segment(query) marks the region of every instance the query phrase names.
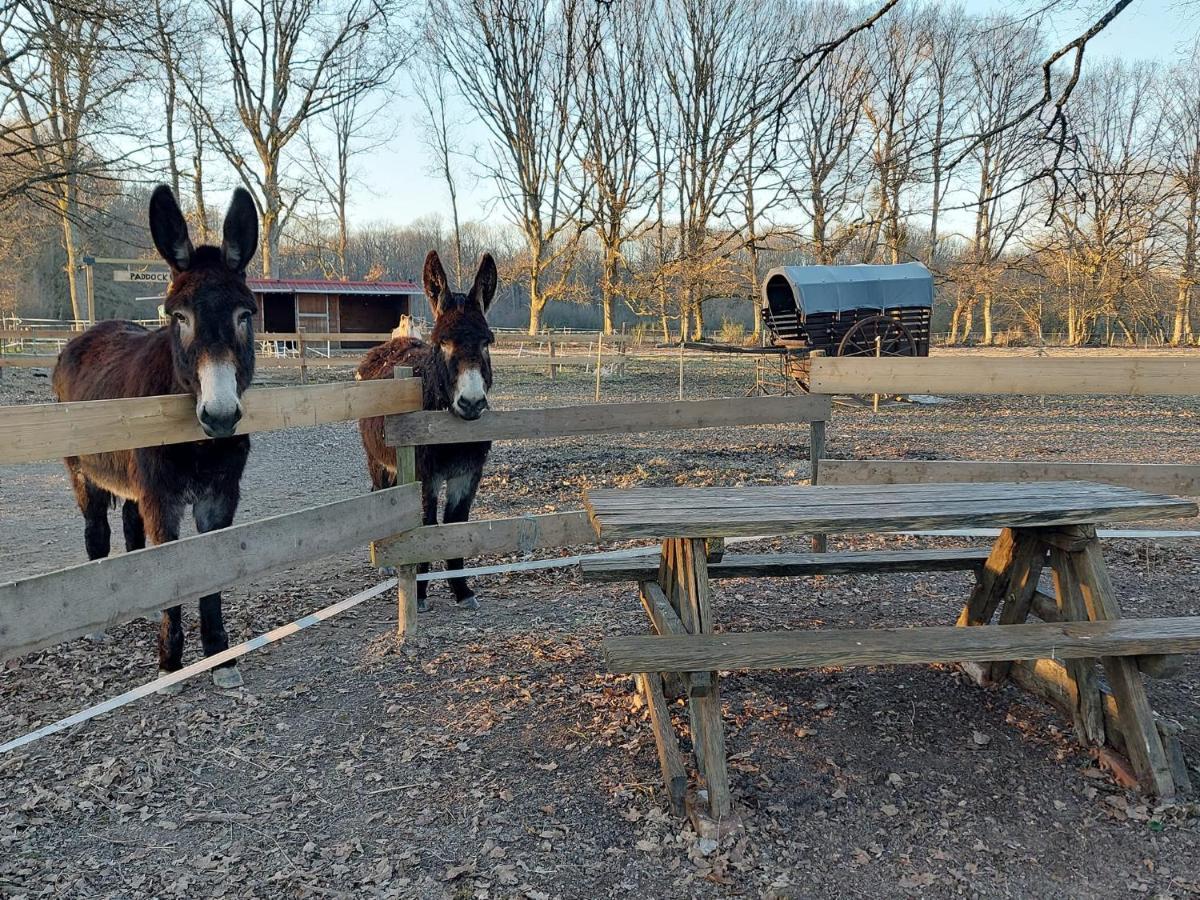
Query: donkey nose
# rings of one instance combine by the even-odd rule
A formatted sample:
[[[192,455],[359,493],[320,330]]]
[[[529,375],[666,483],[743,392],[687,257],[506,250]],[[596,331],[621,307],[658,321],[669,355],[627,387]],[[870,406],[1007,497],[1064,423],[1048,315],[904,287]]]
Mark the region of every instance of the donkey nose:
[[[216,438],[228,437],[233,435],[237,424],[242,417],[242,411],[240,405],[236,405],[228,412],[222,412],[222,414],[212,414],[206,406],[201,409],[198,417],[203,429],[209,437]]]
[[[467,420],[473,420],[479,418],[483,411],[488,408],[488,402],[486,396],[482,396],[474,399],[460,396],[456,403],[457,408],[461,417]]]

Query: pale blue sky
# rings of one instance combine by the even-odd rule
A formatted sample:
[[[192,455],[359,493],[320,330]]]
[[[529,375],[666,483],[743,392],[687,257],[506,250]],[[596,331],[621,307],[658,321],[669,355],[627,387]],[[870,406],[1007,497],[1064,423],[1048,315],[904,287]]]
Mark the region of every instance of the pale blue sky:
[[[359,168],[366,175],[353,193],[351,218],[358,224],[379,221],[402,224],[433,213],[448,221],[448,199],[443,181],[429,173],[430,158],[420,136],[422,127],[416,102],[402,95],[396,98],[392,114],[398,129],[392,141],[361,159]],[[1200,4],[1194,0],[1136,0],[1089,46],[1088,57],[1116,56],[1130,60],[1151,59],[1168,62],[1192,42],[1200,24]],[[1075,37],[1111,0],[1067,0],[1050,17],[1046,41],[1056,47]],[[470,161],[463,159],[459,170],[460,212],[464,220],[500,217],[504,211],[489,206],[492,196],[489,183],[472,171]],[[1043,0],[965,0],[964,7],[971,12],[1034,10],[1046,5]],[[465,124],[460,131],[467,143],[476,146],[486,143],[486,135],[479,124]]]

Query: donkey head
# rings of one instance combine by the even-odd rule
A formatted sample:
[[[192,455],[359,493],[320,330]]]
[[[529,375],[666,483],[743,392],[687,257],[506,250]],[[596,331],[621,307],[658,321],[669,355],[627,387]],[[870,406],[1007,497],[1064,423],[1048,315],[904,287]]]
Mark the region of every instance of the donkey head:
[[[254,375],[253,315],[257,312],[256,300],[246,284],[245,272],[258,244],[258,218],[254,201],[246,190],[236,189],[223,223],[223,245],[194,247],[176,199],[169,188],[161,184],[152,194],[149,210],[150,227],[156,249],[170,266],[172,277],[166,300],[175,377],[179,384],[197,398],[196,415],[205,433],[214,438],[231,436],[242,415],[241,396]]]
[[[488,406],[487,393],[493,381],[488,347],[495,338],[484,316],[494,297],[497,284],[497,270],[493,257],[486,252],[481,258],[473,285],[467,294],[452,292],[436,251],[430,251],[425,260],[423,276],[424,288],[432,308],[434,319],[431,342],[434,346],[433,363],[439,393],[453,413],[466,420],[476,420]]]

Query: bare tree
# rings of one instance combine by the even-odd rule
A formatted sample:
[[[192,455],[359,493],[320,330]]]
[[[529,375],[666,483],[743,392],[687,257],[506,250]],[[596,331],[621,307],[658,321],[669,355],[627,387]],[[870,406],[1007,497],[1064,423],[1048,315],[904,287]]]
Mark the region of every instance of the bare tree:
[[[969,198],[965,206],[973,212],[974,226],[965,260],[955,273],[963,283],[951,318],[950,343],[969,336],[975,304],[982,303],[983,344],[994,342],[993,304],[1002,261],[1014,240],[1027,228],[1034,212],[1032,174],[1038,166],[1036,123],[1024,122],[999,132],[993,126],[1012,117],[1015,110],[1025,107],[1041,90],[1037,62],[1043,50],[1038,24],[997,18],[981,21],[965,47],[969,81],[967,86],[972,100],[963,126],[985,136],[973,149],[963,173],[965,182],[974,173],[974,183],[968,182]]]
[[[376,133],[376,124],[388,98],[382,90],[353,89],[369,82],[369,76],[360,68],[374,64],[367,40],[367,32],[363,32],[344,50],[345,60],[333,75],[337,97],[323,115],[310,117],[304,125],[303,138],[310,166],[309,170],[322,204],[332,209],[335,221],[335,234],[332,242],[336,277],[344,281],[349,278],[348,261],[349,232],[348,207],[350,190],[354,175],[354,158],[385,142],[391,135]]]
[[[796,177],[790,181],[792,197],[809,222],[810,248],[815,263],[827,265],[835,262],[863,224],[861,199],[864,182],[864,157],[869,148],[860,138],[864,104],[870,83],[862,38],[845,42],[827,56],[822,66],[808,79],[795,96],[795,119],[784,133],[782,159],[796,170]],[[823,43],[842,33],[852,19],[849,9],[841,3],[823,2],[806,8],[797,30]]]
[[[431,52],[426,52],[420,59],[420,67],[414,75],[414,88],[423,110],[425,130],[425,142],[434,159],[435,174],[445,182],[450,203],[453,231],[455,280],[461,284],[464,277],[464,258],[454,157],[459,151],[461,137],[451,120],[452,116],[449,77],[444,61]],[[432,50],[433,40],[426,40],[426,47]]]
[[[289,183],[282,173],[288,147],[309,122],[343,106],[352,96],[367,94],[390,82],[404,56],[400,16],[404,0],[348,0],[329,6],[317,0],[204,0],[227,72],[232,81],[232,106],[223,106],[212,94],[202,95],[190,80],[185,81],[191,100],[216,148],[256,199],[262,220],[262,270],[266,276],[274,276],[281,234],[288,215],[298,197],[295,180]],[[251,153],[244,152],[244,141],[250,143]],[[229,127],[235,121],[241,130]]]
[[[21,50],[0,55],[0,76],[17,123],[6,129],[4,146],[10,162],[19,161],[20,196],[53,206],[60,224],[73,318],[84,319],[77,276],[79,251],[76,228],[86,208],[98,202],[99,194],[116,192],[121,168],[133,151],[117,149],[118,138],[143,138],[123,121],[123,99],[141,74],[135,55],[118,53],[113,29],[124,20],[122,8],[100,4],[82,8],[46,0],[26,0],[4,19],[4,36],[21,42]]]
[[[769,66],[782,10],[771,0],[738,3],[731,0],[666,0],[652,27],[654,44],[665,87],[674,167],[673,177],[674,206],[679,216],[680,258],[682,280],[681,313],[685,325],[691,317],[691,334],[698,339],[704,331],[703,304],[709,295],[704,283],[710,269],[721,266],[738,244],[725,238],[710,242],[710,227],[738,199],[739,171],[737,153],[764,114],[768,100],[776,93],[766,75],[775,71]]]
[[[571,261],[583,229],[582,198],[587,189],[569,172],[581,125],[573,101],[578,55],[574,50],[582,24],[580,0],[435,0],[434,15],[438,25],[433,38],[440,53],[449,61],[462,95],[492,136],[492,155],[477,161],[495,180],[503,206],[526,237],[527,257],[522,267],[528,288],[530,307],[530,333],[538,332],[547,300],[567,292]]]
[[[1171,244],[1177,261],[1178,274],[1172,320],[1171,343],[1175,345],[1191,342],[1194,337],[1192,316],[1193,294],[1197,281],[1197,259],[1200,240],[1200,42],[1191,48],[1188,59],[1173,66],[1160,87],[1160,102],[1165,127],[1171,139],[1163,143],[1170,192],[1169,213],[1164,219],[1172,232]]]
[[[614,6],[596,5],[585,18],[575,101],[581,117],[580,146],[583,167],[591,188],[582,196],[601,250],[600,299],[604,334],[612,334],[614,306],[625,243],[644,229],[650,210],[646,204],[653,176],[645,164],[648,125],[647,95],[652,77],[644,29],[650,3],[636,0]]]

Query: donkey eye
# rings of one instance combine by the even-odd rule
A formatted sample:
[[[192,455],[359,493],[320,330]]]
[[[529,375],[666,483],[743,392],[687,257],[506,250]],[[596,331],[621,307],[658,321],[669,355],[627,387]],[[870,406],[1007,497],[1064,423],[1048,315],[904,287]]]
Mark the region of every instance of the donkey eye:
[[[188,320],[186,315],[181,312],[175,312],[171,315],[175,321],[182,324],[186,324]]]

